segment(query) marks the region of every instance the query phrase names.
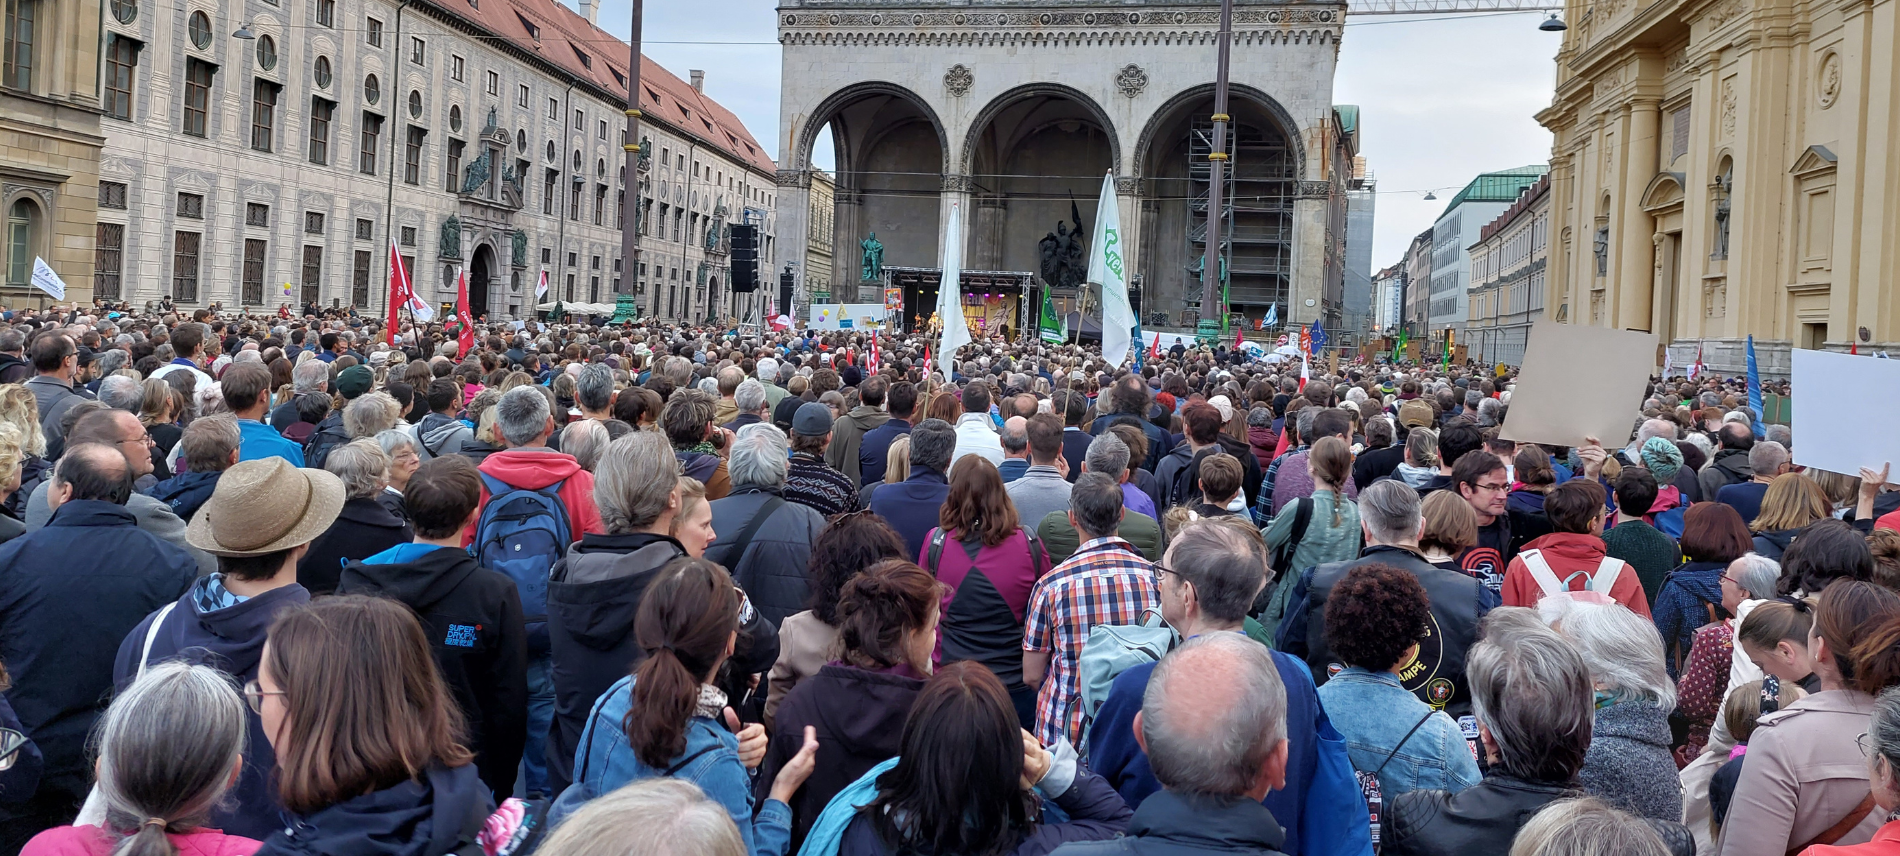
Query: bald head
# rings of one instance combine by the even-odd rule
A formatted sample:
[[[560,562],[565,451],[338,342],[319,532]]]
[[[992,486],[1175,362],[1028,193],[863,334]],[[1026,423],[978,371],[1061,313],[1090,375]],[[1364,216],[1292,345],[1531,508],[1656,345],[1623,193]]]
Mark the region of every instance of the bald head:
[[[1005,421],[1001,435],[1001,444],[1006,454],[1010,457],[1022,457],[1026,455],[1028,447],[1027,420],[1022,416],[1018,415],[1010,417]]]
[[[1264,796],[1267,790],[1285,786],[1287,694],[1267,648],[1241,634],[1224,632],[1201,635],[1170,652],[1157,666],[1146,689],[1136,729],[1157,779],[1169,792],[1209,796]]]
[[[1639,428],[1635,442],[1639,445],[1654,437],[1659,437],[1666,440],[1675,440],[1677,427],[1675,422],[1658,418],[1652,418],[1644,421]]]
[[[99,443],[86,442],[69,445],[57,464],[49,485],[47,499],[49,508],[55,511],[65,503],[78,500],[101,501],[123,506],[132,494],[134,476],[129,468],[126,456],[111,446]]]

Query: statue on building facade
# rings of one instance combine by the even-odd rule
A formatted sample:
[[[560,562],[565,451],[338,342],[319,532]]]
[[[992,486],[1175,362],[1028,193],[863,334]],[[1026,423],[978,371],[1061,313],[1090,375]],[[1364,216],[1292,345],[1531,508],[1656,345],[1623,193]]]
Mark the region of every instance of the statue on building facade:
[[[450,259],[461,259],[461,248],[460,221],[458,216],[451,215],[442,223],[438,247],[438,253],[441,258]]]
[[[1732,174],[1726,170],[1715,180],[1716,197],[1714,209],[1714,217],[1716,229],[1712,259],[1726,259],[1729,253],[1732,183]]]
[[[861,281],[882,280],[884,246],[878,241],[874,230],[860,244],[862,249],[861,264]]]
[[[1064,221],[1058,220],[1054,231],[1046,234],[1038,243],[1039,272],[1047,285],[1060,288],[1076,287],[1087,281],[1087,251],[1084,245],[1084,228],[1078,205],[1072,200],[1072,216],[1074,228],[1070,229]]]
[[[528,246],[526,232],[517,228],[511,235],[511,262],[514,267],[523,268],[527,267],[527,252]]]
[[[1597,276],[1602,277],[1607,276],[1607,257],[1609,241],[1609,230],[1607,226],[1600,226],[1596,231],[1593,243],[1593,248],[1596,261]]]
[[[484,147],[480,155],[465,168],[464,177],[460,192],[465,194],[474,192],[486,185],[492,174],[492,150]]]
[[[649,137],[643,136],[640,142],[640,150],[636,162],[636,168],[638,172],[645,173],[650,170],[652,145]]]

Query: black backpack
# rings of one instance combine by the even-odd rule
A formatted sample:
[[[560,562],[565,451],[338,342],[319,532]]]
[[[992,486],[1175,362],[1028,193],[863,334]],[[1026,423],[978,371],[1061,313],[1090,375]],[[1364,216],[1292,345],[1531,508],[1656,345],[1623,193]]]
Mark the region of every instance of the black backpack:
[[[333,421],[327,417],[311,435],[304,445],[305,468],[322,469],[330,452],[337,448],[350,442],[351,438],[343,427],[340,418]]]

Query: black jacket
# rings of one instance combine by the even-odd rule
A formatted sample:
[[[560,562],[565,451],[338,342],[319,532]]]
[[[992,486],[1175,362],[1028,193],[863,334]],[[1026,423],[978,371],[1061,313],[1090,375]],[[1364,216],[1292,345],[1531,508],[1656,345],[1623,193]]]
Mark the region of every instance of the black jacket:
[[[1803,529],[1787,529],[1760,533],[1753,536],[1753,551],[1767,558],[1779,561],[1787,548]]]
[[[779,770],[801,750],[805,725],[815,727],[820,745],[826,749],[826,762],[818,766],[789,802],[793,812],[792,851],[797,852],[815,820],[834,796],[876,765],[899,754],[905,719],[926,681],[906,667],[896,671],[874,671],[833,663],[798,683],[784,696],[775,713],[770,743],[756,781],[756,799],[763,803]]]
[[[476,752],[475,765],[498,801],[511,797],[525,742],[527,726],[526,634],[518,591],[510,577],[482,567],[463,549],[409,543],[345,566],[336,593],[384,595],[406,604],[422,619],[440,674],[466,717],[468,745]]]
[[[179,598],[154,637],[146,664],[182,657],[193,663],[211,666],[231,675],[239,685],[256,678],[267,631],[279,614],[309,603],[309,592],[294,584],[270,590],[223,609],[204,610],[198,606],[199,594],[209,581],[202,577],[191,590]],[[248,712],[249,731],[240,778],[225,801],[212,811],[210,826],[228,833],[261,840],[282,828],[282,807],[276,799],[271,784],[276,758],[258,715]],[[136,679],[150,623],[157,616],[156,612],[130,631],[120,644],[113,671],[114,685],[121,691]]]
[[[1499,603],[1498,596],[1468,575],[1435,567],[1410,549],[1380,545],[1368,546],[1357,560],[1321,565],[1308,570],[1297,581],[1274,648],[1307,661],[1317,685],[1325,685],[1336,663],[1324,638],[1324,611],[1328,592],[1354,567],[1381,563],[1415,574],[1429,596],[1432,625],[1426,637],[1422,639],[1415,663],[1400,675],[1402,685],[1435,707],[1441,707],[1454,718],[1470,713],[1470,691],[1464,679],[1465,656],[1477,638],[1480,619]]]
[[[330,528],[311,543],[305,555],[298,563],[298,581],[314,596],[330,594],[336,590],[344,565],[352,560],[365,559],[396,545],[411,542],[413,533],[406,521],[392,513],[374,498],[348,499]]]
[[[1533,782],[1494,772],[1472,787],[1455,795],[1442,791],[1422,790],[1399,795],[1388,802],[1382,853],[1386,856],[1508,856],[1516,832],[1538,811],[1558,799],[1582,795],[1576,784]]]
[[[0,384],[23,383],[35,374],[32,364],[21,357],[8,354],[0,354]]]
[[[1353,467],[1354,484],[1362,488],[1381,478],[1391,476],[1403,462],[1404,452],[1404,443],[1395,443],[1394,445],[1364,452],[1355,459]]]
[[[432,765],[420,780],[410,780],[318,810],[291,823],[265,840],[256,853],[268,856],[332,856],[339,853],[354,856],[445,856],[472,843],[495,806],[472,764],[454,768]]]
[[[552,680],[556,695],[555,718],[547,736],[547,771],[551,793],[559,793],[571,783],[573,757],[594,704],[610,685],[629,674],[647,656],[632,633],[644,591],[662,566],[686,553],[680,544],[670,537],[644,533],[617,535],[586,533],[551,570],[547,598]],[[743,675],[766,671],[778,657],[777,627],[761,619],[755,609],[744,611],[732,668]]]
[[[1285,839],[1284,829],[1261,803],[1244,797],[1223,798],[1186,796],[1163,790],[1148,797],[1135,812],[1122,837],[1108,840],[1066,844],[1052,852],[1056,856],[1112,856],[1129,853],[1138,856],[1198,856],[1202,854],[1279,854]]]
[[[1749,462],[1749,452],[1736,449],[1721,449],[1716,451],[1711,461],[1701,469],[1699,476],[1703,497],[1711,502],[1722,487],[1749,481],[1754,477]]]
[[[1097,417],[1088,430],[1091,435],[1099,436],[1123,419],[1131,420],[1141,428],[1150,443],[1145,461],[1137,462],[1143,469],[1154,472],[1164,456],[1171,451],[1175,444],[1168,432],[1148,421],[1132,414],[1122,413],[1110,413]]]

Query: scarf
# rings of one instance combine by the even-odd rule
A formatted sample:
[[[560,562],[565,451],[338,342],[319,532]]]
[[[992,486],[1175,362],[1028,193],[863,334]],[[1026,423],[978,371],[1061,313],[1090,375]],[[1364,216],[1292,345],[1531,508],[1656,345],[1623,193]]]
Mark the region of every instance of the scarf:
[[[708,718],[717,721],[723,721],[723,714],[728,705],[727,695],[721,690],[711,685],[702,684],[699,689],[699,696],[696,702],[694,715]]]

